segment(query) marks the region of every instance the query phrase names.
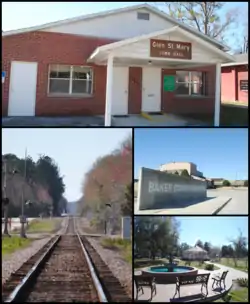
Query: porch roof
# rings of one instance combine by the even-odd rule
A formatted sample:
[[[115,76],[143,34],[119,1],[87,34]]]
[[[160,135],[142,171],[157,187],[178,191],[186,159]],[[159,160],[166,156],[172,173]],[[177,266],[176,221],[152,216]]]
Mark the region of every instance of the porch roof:
[[[205,41],[199,37],[195,35],[184,30],[178,26],[174,26],[174,27],[151,33],[142,35],[127,39],[101,46],[95,49],[88,59],[88,62],[99,63],[106,63],[109,55],[112,54],[116,58],[125,58],[137,60],[151,60],[157,62],[164,62],[170,64],[178,64],[182,63],[188,64],[193,63],[202,63],[213,64],[217,62],[224,63],[235,62],[235,57],[221,50],[210,43]],[[176,59],[164,58],[160,58],[150,57],[149,50],[146,54],[140,55],[140,52],[134,52],[140,48],[140,43],[146,42],[150,39],[154,38],[161,39],[159,36],[170,35],[170,34],[185,36],[186,42],[190,41],[201,48],[205,49],[213,58],[216,57],[216,59],[214,60],[208,58],[206,62],[206,54],[202,55],[202,60],[195,60],[195,58],[191,60]],[[130,51],[128,53],[128,46]],[[172,38],[171,40],[176,40]]]

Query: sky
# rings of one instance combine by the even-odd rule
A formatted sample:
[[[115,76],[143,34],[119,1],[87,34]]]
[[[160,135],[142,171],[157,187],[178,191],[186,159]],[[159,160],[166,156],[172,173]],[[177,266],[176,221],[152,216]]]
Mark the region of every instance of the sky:
[[[170,162],[194,162],[197,166],[197,170],[203,172],[204,176],[210,178],[224,178],[229,180],[242,179],[248,179],[248,129],[232,128],[212,128],[208,129],[204,128],[185,128],[187,129],[169,128],[162,129],[154,128],[149,129],[135,129],[134,136],[134,149],[135,153],[134,168],[134,177],[138,178],[140,166],[153,169],[159,169],[160,165]]]
[[[5,31],[38,25],[83,15],[129,6],[143,3],[145,2],[2,2],[2,29]],[[244,13],[247,17],[248,7],[248,2],[226,2],[220,13],[222,19],[224,18],[226,11],[238,7],[240,10],[241,21]],[[241,32],[241,25],[238,21],[237,30],[235,29],[230,32],[228,37],[233,37],[233,34]],[[234,42],[232,40],[227,43],[233,46]],[[151,4],[155,2],[148,2]]]
[[[180,243],[185,242],[192,246],[194,246],[199,238],[203,242],[210,242],[213,246],[230,245],[230,240],[238,237],[240,230],[244,236],[248,238],[248,217],[246,216],[229,217],[219,216],[207,216],[193,217],[187,216],[185,217],[179,216],[175,218],[180,222]]]
[[[10,153],[15,155],[20,158],[25,158],[25,148],[27,148],[27,155],[31,156],[35,162],[39,158],[39,154],[44,154],[54,159],[59,166],[61,175],[64,176],[64,182],[66,186],[65,196],[69,202],[78,200],[82,196],[81,188],[84,178],[85,173],[90,169],[93,163],[99,157],[108,154],[119,147],[123,140],[132,133],[131,129],[124,128],[118,129],[67,129],[48,129],[44,128],[36,129],[30,129],[24,128],[22,129],[2,129],[2,154]]]

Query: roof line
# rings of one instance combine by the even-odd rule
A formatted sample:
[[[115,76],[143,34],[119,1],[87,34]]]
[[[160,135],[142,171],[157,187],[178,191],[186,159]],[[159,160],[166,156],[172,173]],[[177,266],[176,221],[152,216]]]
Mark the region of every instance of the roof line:
[[[125,45],[128,45],[140,41],[148,39],[176,31],[178,31],[188,37],[192,40],[198,41],[199,43],[213,51],[219,55],[225,57],[232,62],[236,61],[235,60],[233,56],[219,49],[212,45],[208,42],[192,33],[190,33],[183,29],[178,26],[174,26],[171,28],[158,31],[148,34],[141,35],[136,37],[126,39],[108,44],[101,46],[96,48],[92,54],[90,55],[89,60],[91,60],[101,51],[108,51],[116,49],[114,48],[119,48]]]
[[[230,50],[229,47],[220,42],[215,39],[208,36],[200,32],[192,27],[188,26],[169,16],[169,15],[155,7],[152,6],[146,3],[132,6],[120,8],[112,10],[104,11],[96,13],[89,14],[82,16],[75,17],[53,22],[31,27],[8,31],[2,32],[2,36],[6,36],[18,34],[33,31],[45,29],[52,26],[57,26],[69,23],[93,18],[100,17],[112,14],[115,14],[141,8],[145,8],[153,12],[175,24],[202,37],[207,40],[209,40],[214,43],[222,47],[226,51]]]

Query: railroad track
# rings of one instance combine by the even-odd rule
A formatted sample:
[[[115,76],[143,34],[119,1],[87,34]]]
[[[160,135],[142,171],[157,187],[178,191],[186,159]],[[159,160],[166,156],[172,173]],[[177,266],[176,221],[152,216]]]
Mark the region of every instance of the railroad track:
[[[119,282],[103,261],[100,256],[85,237],[78,234],[75,228],[74,218],[69,218],[67,227],[63,235],[58,235],[54,237],[36,254],[32,257],[17,270],[2,287],[2,302],[84,302],[132,302]]]

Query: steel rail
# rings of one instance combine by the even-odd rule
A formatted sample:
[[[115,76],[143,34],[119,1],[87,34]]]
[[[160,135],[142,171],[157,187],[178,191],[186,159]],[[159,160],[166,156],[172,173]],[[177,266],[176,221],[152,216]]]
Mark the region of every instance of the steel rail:
[[[107,298],[106,297],[100,281],[97,275],[95,270],[88,253],[84,246],[82,242],[79,234],[76,229],[75,224],[75,218],[73,218],[74,229],[77,235],[82,248],[84,254],[89,267],[90,273],[91,271],[91,276],[98,294],[100,302],[108,302]]]
[[[31,276],[35,274],[35,272],[40,265],[51,251],[59,240],[60,240],[61,236],[60,234],[47,250],[38,260],[35,264],[30,270],[27,274],[22,280],[15,288],[12,292],[4,302],[10,303],[11,302],[15,301],[15,300],[20,294],[23,290],[31,277]]]
[[[14,302],[23,290],[31,278],[35,273],[40,265],[44,262],[45,258],[47,257],[57,244],[61,238],[60,234],[47,250],[38,260],[35,264],[30,270],[27,274],[22,280],[15,288],[4,302],[8,303],[13,302]],[[89,255],[86,250],[75,227],[75,220],[73,216],[73,222],[74,230],[77,236],[81,246],[84,256],[85,257],[90,271],[91,277],[99,297],[100,302],[108,302],[107,298],[106,297],[101,284],[96,273],[93,265],[89,256]],[[68,225],[64,232],[66,232],[69,225],[69,218],[68,220]]]

